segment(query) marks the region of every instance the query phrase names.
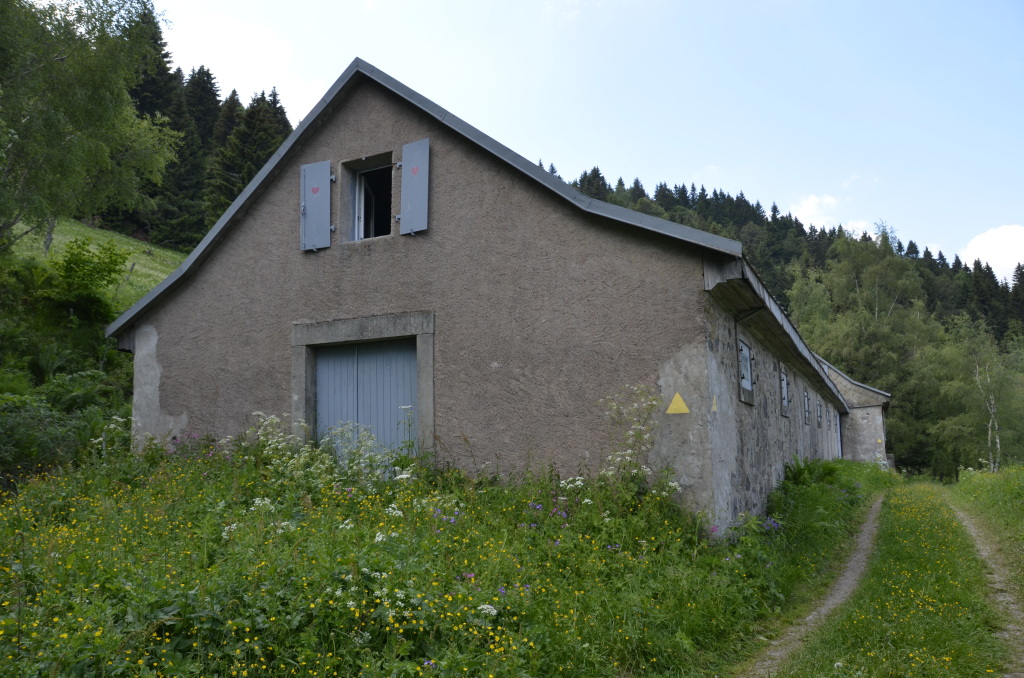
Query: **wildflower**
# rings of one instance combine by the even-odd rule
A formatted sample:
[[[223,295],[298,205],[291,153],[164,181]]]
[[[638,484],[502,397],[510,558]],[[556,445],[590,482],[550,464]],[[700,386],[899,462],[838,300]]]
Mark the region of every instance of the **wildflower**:
[[[497,616],[497,609],[491,605],[487,604],[481,604],[477,609],[484,614],[491,616]]]
[[[375,543],[379,543],[384,542],[387,538],[385,534],[378,532],[375,537]]]

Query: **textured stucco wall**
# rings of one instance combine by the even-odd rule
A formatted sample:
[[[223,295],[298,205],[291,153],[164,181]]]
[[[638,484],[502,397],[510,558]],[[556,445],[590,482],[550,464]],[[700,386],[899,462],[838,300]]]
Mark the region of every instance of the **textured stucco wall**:
[[[844,423],[843,434],[843,448],[844,458],[856,461],[876,462],[879,454],[885,456],[885,428],[883,407],[879,405],[852,408]]]
[[[873,389],[867,388],[853,381],[846,375],[825,362],[824,366],[828,374],[850,407],[850,413],[844,418],[842,435],[843,445],[843,457],[855,461],[875,462],[879,454],[885,455],[886,432],[885,427],[885,408],[889,401],[889,396]]]
[[[190,432],[234,435],[244,429],[251,411],[284,414],[292,409],[292,323],[429,311],[434,317],[434,424],[439,458],[488,473],[553,463],[570,474],[589,458],[592,470],[609,444],[598,399],[638,382],[675,389],[673,379],[702,381],[703,369],[687,377],[704,337],[702,269],[699,253],[676,241],[586,216],[376,85],[365,81],[355,88],[194,275],[135,323],[153,328],[152,349],[136,355],[137,369],[144,373],[135,397],[141,429],[159,435],[169,431],[168,421],[181,422]],[[340,163],[389,151],[400,162],[402,145],[428,136],[431,140],[429,231],[412,237],[393,236],[347,243],[335,232],[331,247],[314,253],[299,251],[299,166],[331,159],[339,180],[332,188],[332,207],[339,232],[351,226],[351,175]],[[694,420],[674,424],[658,453],[670,455],[671,439],[702,435]],[[393,213],[399,209],[400,173],[394,172]]]
[[[836,410],[808,381],[794,365],[787,365],[761,340],[709,298],[707,304],[707,353],[710,399],[714,408],[710,415],[711,465],[710,486],[704,493],[712,495],[715,518],[719,523],[727,523],[737,518],[740,513],[764,513],[767,495],[782,479],[785,464],[797,457],[801,459],[834,459],[839,455]],[[753,404],[740,400],[738,340],[742,340],[751,348],[754,374]],[[789,379],[790,404],[787,417],[781,411],[780,365],[786,365]],[[809,395],[811,411],[809,419],[805,424],[803,397],[805,389]],[[821,426],[817,419],[817,404],[820,400],[823,408]]]

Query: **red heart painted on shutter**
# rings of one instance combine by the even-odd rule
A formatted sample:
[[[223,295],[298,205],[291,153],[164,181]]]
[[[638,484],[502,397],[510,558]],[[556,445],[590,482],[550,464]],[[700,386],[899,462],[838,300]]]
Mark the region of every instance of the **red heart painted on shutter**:
[[[311,193],[312,191],[313,195],[317,195],[318,194],[320,189],[318,188],[320,187],[316,186],[311,188]]]
[[[418,167],[413,167],[411,170],[412,175],[417,175],[418,173]]]

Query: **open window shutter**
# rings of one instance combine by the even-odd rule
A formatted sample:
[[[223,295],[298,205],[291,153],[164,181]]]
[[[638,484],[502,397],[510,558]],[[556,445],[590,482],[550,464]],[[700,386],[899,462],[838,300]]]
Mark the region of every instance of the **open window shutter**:
[[[330,247],[331,221],[330,196],[331,192],[331,161],[325,161],[301,166],[301,237],[301,250],[315,250]]]
[[[405,235],[427,230],[428,224],[429,138],[403,145],[402,167],[400,234]]]

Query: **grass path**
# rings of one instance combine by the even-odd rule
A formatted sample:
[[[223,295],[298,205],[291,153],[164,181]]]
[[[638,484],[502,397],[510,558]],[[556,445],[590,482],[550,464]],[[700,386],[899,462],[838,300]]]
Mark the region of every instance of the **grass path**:
[[[1024,608],[1012,589],[1012,575],[1000,555],[997,538],[964,510],[953,507],[949,489],[923,483],[908,485],[890,492],[882,507],[880,520],[877,503],[867,518],[855,552],[840,579],[815,611],[783,634],[755,660],[744,665],[737,675],[749,678],[776,676],[928,676],[935,675],[1024,677]],[[879,531],[872,550],[872,537],[876,526]]]
[[[834,609],[846,601],[856,588],[866,567],[878,527],[878,520],[883,499],[881,495],[873,504],[867,514],[857,539],[857,544],[846,563],[841,574],[820,604],[807,616],[793,625],[775,640],[741,672],[743,678],[759,678],[777,675],[779,668],[802,643],[807,636],[818,628]]]
[[[1015,594],[1010,583],[1011,574],[997,546],[998,541],[983,524],[974,520],[968,513],[954,506],[958,519],[974,540],[979,556],[987,565],[986,576],[990,591],[990,598],[1007,620],[1006,627],[997,633],[1011,651],[1010,672],[1003,674],[1005,678],[1024,678],[1024,606]]]

